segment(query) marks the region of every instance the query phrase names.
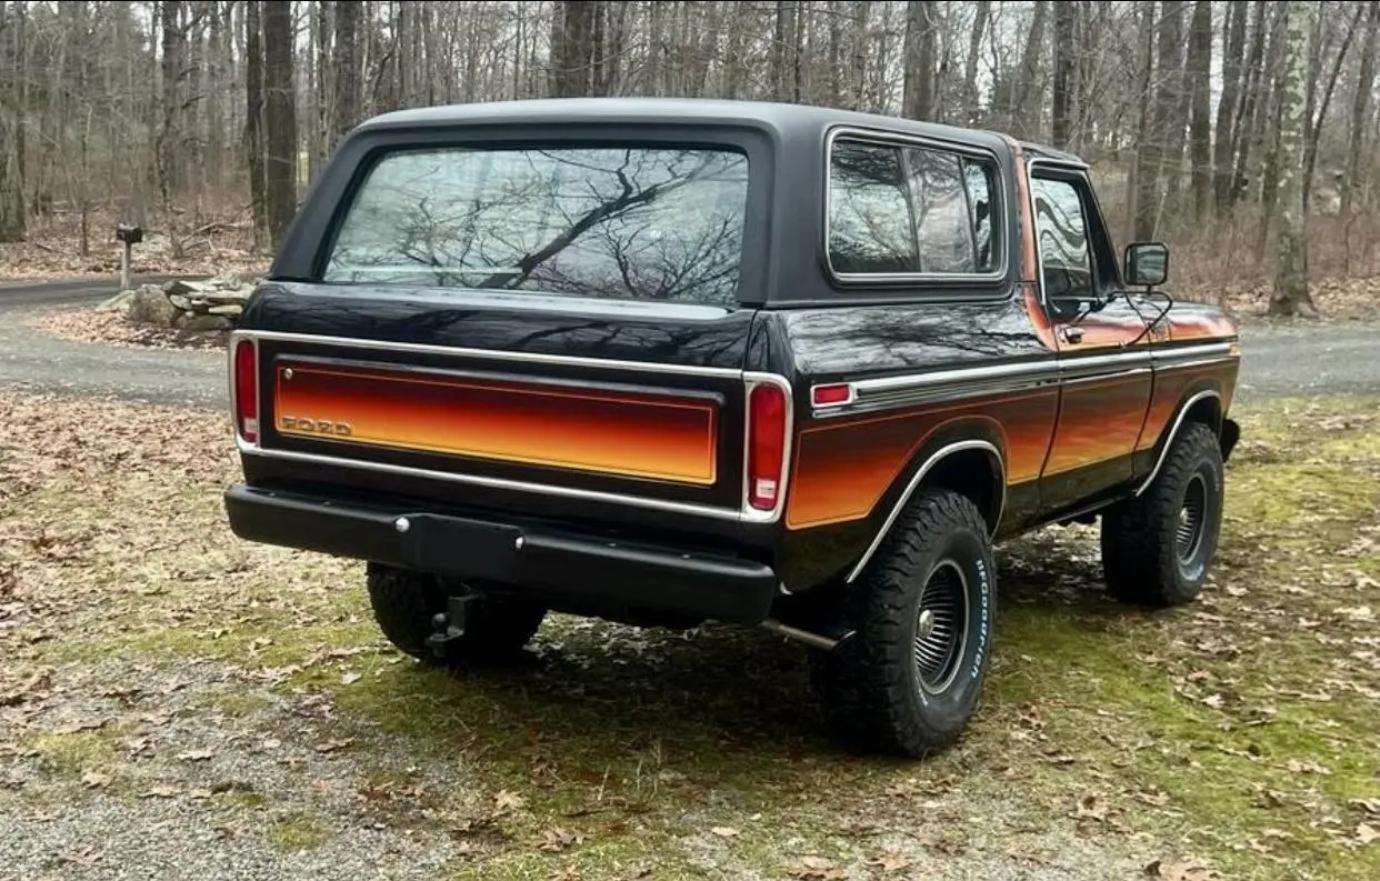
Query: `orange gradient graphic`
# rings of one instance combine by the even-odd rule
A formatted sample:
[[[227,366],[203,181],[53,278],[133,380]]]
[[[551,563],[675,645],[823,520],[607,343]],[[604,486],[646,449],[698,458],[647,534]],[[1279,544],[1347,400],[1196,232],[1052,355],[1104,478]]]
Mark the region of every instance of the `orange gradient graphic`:
[[[686,398],[448,377],[444,375],[294,364],[277,367],[275,429],[284,435],[497,460],[697,484],[713,484],[716,474],[715,447],[717,409],[714,403]],[[329,432],[300,426],[331,425]]]
[[[796,461],[788,499],[787,526],[796,529],[867,517],[931,433],[958,417],[980,417],[996,422],[1006,435],[1007,481],[1013,484],[1038,478],[1054,425],[1057,394],[1053,389],[1012,397],[877,416],[826,422],[803,429],[798,437]]]

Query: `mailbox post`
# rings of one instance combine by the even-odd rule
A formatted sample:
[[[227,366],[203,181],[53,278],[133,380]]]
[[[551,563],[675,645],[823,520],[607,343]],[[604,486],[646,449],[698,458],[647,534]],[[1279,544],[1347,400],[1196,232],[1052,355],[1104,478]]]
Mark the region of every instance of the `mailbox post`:
[[[120,280],[120,290],[127,290],[131,288],[130,270],[132,245],[142,242],[144,233],[140,226],[122,223],[117,225],[115,232],[116,239],[122,243],[122,250]]]

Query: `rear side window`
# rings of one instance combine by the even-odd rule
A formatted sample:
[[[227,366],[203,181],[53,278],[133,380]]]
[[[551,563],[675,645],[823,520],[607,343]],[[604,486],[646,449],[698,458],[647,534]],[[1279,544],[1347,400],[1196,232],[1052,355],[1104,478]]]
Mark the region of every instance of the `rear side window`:
[[[916,257],[912,214],[899,151],[889,147],[842,141],[836,144],[831,158],[829,250],[831,263],[836,271],[855,273],[888,273],[914,271]]]
[[[748,162],[744,155],[726,150],[696,149],[555,147],[543,149],[448,148],[386,154],[371,170],[339,228],[322,279],[328,282],[419,285],[523,291],[580,296],[732,306],[736,305],[748,184]]]
[[[841,138],[834,143],[830,157],[828,253],[833,271],[848,274],[929,273],[951,275],[987,274],[996,270],[999,256],[993,222],[996,169],[991,162],[937,149],[860,142]]]

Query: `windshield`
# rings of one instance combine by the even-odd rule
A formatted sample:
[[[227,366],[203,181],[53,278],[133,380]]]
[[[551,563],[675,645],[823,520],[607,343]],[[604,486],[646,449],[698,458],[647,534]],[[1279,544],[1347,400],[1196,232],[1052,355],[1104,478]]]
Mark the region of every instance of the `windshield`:
[[[736,303],[748,178],[746,157],[726,150],[627,148],[485,149],[447,148],[389,154],[374,166],[341,225],[323,279],[329,282],[402,283],[731,306]]]

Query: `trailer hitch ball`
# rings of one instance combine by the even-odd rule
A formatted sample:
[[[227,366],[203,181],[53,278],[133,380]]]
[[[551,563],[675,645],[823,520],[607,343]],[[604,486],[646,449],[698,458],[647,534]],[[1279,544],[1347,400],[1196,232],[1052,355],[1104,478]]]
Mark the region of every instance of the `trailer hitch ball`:
[[[448,653],[448,645],[463,638],[476,606],[483,598],[477,594],[469,594],[461,596],[448,597],[447,612],[437,612],[431,619],[432,632],[426,641],[427,645],[438,659],[444,659]]]

